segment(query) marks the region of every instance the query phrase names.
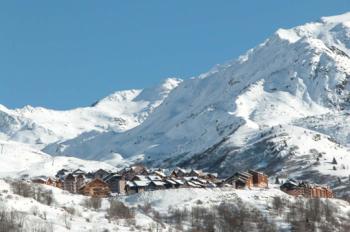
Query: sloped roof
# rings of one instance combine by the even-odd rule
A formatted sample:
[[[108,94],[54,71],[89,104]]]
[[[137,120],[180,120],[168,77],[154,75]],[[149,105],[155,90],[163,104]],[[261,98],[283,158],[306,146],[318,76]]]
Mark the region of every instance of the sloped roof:
[[[148,181],[133,181],[134,184],[138,187],[147,187],[150,183],[150,181],[146,180]]]
[[[166,177],[166,174],[164,172],[158,171],[154,171],[154,175],[155,174],[162,177]]]
[[[182,185],[185,183],[181,180],[172,178],[171,180],[172,180],[178,184]]]
[[[150,182],[157,186],[163,186],[166,184],[162,181],[154,181]]]
[[[148,179],[152,181],[161,181],[162,179],[158,176],[154,175],[151,175],[147,176]]]
[[[126,185],[129,187],[135,187],[136,185],[131,181],[127,181]]]
[[[171,184],[175,185],[178,184],[174,181],[170,179],[169,179],[165,181]]]
[[[108,181],[114,178],[119,178],[123,177],[119,174],[115,174],[117,173],[113,174],[110,174],[103,178],[105,179],[102,180],[107,181]]]
[[[191,181],[188,181],[186,182],[189,186],[194,187],[201,187],[201,186]]]

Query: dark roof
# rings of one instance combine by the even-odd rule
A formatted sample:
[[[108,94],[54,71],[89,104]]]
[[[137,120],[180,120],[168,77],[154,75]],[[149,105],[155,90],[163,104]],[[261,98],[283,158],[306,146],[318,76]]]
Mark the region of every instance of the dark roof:
[[[86,172],[80,169],[76,169],[78,170],[73,171],[73,174],[76,174],[74,175],[79,174],[86,174]]]
[[[75,180],[75,177],[71,174],[67,174],[69,175],[65,176],[65,180]]]
[[[262,172],[261,172],[254,170],[250,169],[248,172],[251,174],[257,174],[267,176],[267,175]]]

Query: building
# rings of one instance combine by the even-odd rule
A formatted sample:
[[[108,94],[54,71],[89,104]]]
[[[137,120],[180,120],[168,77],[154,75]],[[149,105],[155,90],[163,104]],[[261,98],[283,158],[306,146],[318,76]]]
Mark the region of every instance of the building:
[[[56,187],[56,181],[53,179],[49,177],[46,181],[45,185],[46,184],[47,185]]]
[[[248,171],[253,177],[253,183],[254,187],[264,188],[268,188],[268,176],[261,172],[259,172],[254,170],[250,170]]]
[[[308,198],[333,198],[334,194],[332,190],[328,187],[319,185],[311,184],[306,182],[302,182],[298,183],[296,180],[290,179],[280,186],[281,191],[282,191],[288,194],[296,197],[298,196],[302,196]]]
[[[150,181],[146,181],[142,180],[142,181],[137,180],[135,181],[128,181],[126,185],[126,190],[127,194],[140,193],[145,192],[147,188],[150,183]]]
[[[196,170],[192,169],[189,174],[189,176],[193,176],[200,177],[206,176],[205,175],[202,170]]]
[[[165,186],[165,182],[161,181],[151,181],[146,188],[146,191],[149,191],[162,190],[166,188]]]
[[[46,184],[47,183],[47,179],[43,177],[37,177],[39,178],[35,178],[30,181],[37,184]]]
[[[61,179],[57,179],[55,180],[56,184],[55,182],[55,187],[62,189],[64,188],[64,183]]]
[[[111,192],[109,187],[107,183],[100,179],[94,179],[86,184],[81,188],[79,190],[80,193],[84,195],[93,197],[97,197],[101,198],[110,196]]]
[[[98,179],[103,179],[110,174],[110,172],[103,169],[101,169],[97,170],[94,174],[94,177],[95,179],[100,178]]]
[[[64,182],[63,189],[71,193],[75,193],[77,192],[76,183],[76,179],[74,175],[73,174],[69,174],[64,178]]]
[[[78,190],[83,186],[85,185],[85,179],[84,175],[80,174],[76,176],[75,177],[76,190]]]
[[[104,178],[104,180],[108,185],[112,193],[123,194],[127,193],[126,192],[126,181],[124,177],[124,176],[117,174],[110,174]]]
[[[123,176],[126,181],[130,181],[137,175],[149,175],[149,171],[142,165],[135,165],[131,167],[123,169],[119,174]]]
[[[234,187],[235,188],[240,189],[245,188],[249,188],[253,187],[253,175],[247,172],[237,172],[232,176],[228,178],[225,180],[225,184],[228,184]]]
[[[151,174],[158,176],[162,179],[165,179],[167,177],[163,170],[159,170],[161,169],[155,171]]]
[[[185,169],[179,168],[175,168],[177,169],[174,169],[170,175],[170,177],[176,178],[180,178],[184,177],[189,176],[189,171],[188,173]]]

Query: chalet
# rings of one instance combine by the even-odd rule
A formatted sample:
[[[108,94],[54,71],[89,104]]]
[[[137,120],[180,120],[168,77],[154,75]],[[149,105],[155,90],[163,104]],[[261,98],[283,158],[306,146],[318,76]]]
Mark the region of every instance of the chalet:
[[[124,180],[130,181],[137,175],[148,175],[149,173],[149,171],[142,165],[134,165],[136,166],[131,166],[133,167],[123,169],[119,174],[123,176],[126,179]]]
[[[46,181],[45,185],[46,184],[47,185],[56,187],[56,181],[49,177]]]
[[[110,196],[111,191],[107,183],[100,179],[94,179],[79,189],[79,192],[84,195],[94,197],[100,197],[98,198],[106,197]]]
[[[218,179],[218,174],[216,173],[207,173],[206,177],[208,180],[215,181],[215,183]]]
[[[329,187],[312,184],[310,184],[306,182],[302,182],[298,183],[298,182],[292,179],[290,179],[285,182],[280,188],[282,191],[290,195],[295,196],[302,196],[308,198],[333,198],[334,196],[333,192]]]
[[[159,170],[154,171],[152,174],[157,176],[161,178],[161,179],[165,179],[167,177],[165,173],[163,172],[165,171],[163,171],[159,169]]]
[[[173,178],[172,180],[176,182],[178,186],[179,187],[181,187],[186,184],[185,183],[183,180],[175,179]]]
[[[249,188],[253,187],[253,175],[247,172],[237,172],[232,176],[226,179],[225,182],[227,184],[231,185],[235,188],[239,189],[244,188]]]
[[[193,168],[189,174],[189,176],[203,177],[205,174],[201,171],[203,170],[195,170]]]
[[[184,185],[180,186],[183,188],[200,188],[203,186],[197,185],[199,184],[193,181],[186,181]]]
[[[75,177],[76,190],[79,190],[83,185],[84,187],[85,182],[85,178],[84,175],[80,174]]]
[[[127,194],[133,194],[137,193],[138,190],[136,184],[135,186],[134,182],[130,181],[128,181],[127,180],[125,189]]]
[[[126,189],[126,182],[124,177],[118,174],[110,174],[104,178],[104,180],[108,185],[112,193],[125,194],[126,192],[125,187]]]
[[[269,187],[268,186],[268,176],[261,172],[258,172],[254,170],[250,170],[248,171],[253,177],[253,183],[254,187],[265,188]]]
[[[177,168],[175,169],[174,169],[170,175],[171,177],[178,178],[189,176],[189,174],[185,169]]]
[[[97,179],[95,178],[103,179],[111,173],[103,169],[100,169],[98,170],[94,173],[94,178]]]
[[[163,181],[163,180],[160,176],[156,175],[150,175],[146,177],[148,180],[153,181]]]
[[[304,194],[303,188],[301,188],[300,189],[299,184],[296,180],[292,179],[288,179],[284,184],[280,186],[280,190],[290,195],[295,196],[300,196]]]
[[[173,180],[171,179],[166,179],[165,181],[165,185],[164,185],[166,189],[170,189],[179,188],[180,184],[179,184]]]
[[[146,188],[146,191],[150,191],[161,190],[165,189],[165,182],[161,181],[151,181]]]
[[[140,180],[142,181],[136,180],[135,181],[131,181],[127,182],[126,189],[126,190],[128,194],[137,193],[145,192],[147,188],[150,183],[150,181],[148,181]]]
[[[56,179],[55,182],[55,187],[62,189],[63,189],[64,185],[64,182],[60,179]]]
[[[37,184],[46,184],[47,183],[47,179],[43,177],[37,177],[39,178],[35,178],[30,181]]]
[[[74,175],[72,174],[68,174],[64,179],[64,185],[63,189],[71,193],[75,193],[77,192],[76,183],[76,179]]]

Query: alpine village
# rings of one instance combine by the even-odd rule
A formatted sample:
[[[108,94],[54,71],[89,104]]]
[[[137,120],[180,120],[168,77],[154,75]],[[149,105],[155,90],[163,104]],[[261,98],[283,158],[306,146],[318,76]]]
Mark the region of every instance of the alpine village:
[[[244,172],[236,172],[231,177],[224,179],[220,179],[217,173],[204,172],[201,170],[188,170],[176,167],[173,171],[158,169],[151,170],[142,165],[135,165],[124,169],[116,173],[101,169],[94,172],[86,172],[80,169],[72,171],[64,169],[58,171],[55,177],[39,177],[31,179],[30,181],[37,184],[43,184],[48,185],[62,189],[74,194],[80,194],[97,198],[105,198],[120,195],[127,195],[149,191],[184,188],[228,188],[241,189],[264,188],[269,188],[269,179],[267,175],[262,172],[251,170]],[[333,198],[335,193],[327,186],[323,186],[293,179],[287,179],[284,183],[277,178],[274,184],[280,184],[280,190],[290,195],[297,197],[299,196],[307,198]]]

